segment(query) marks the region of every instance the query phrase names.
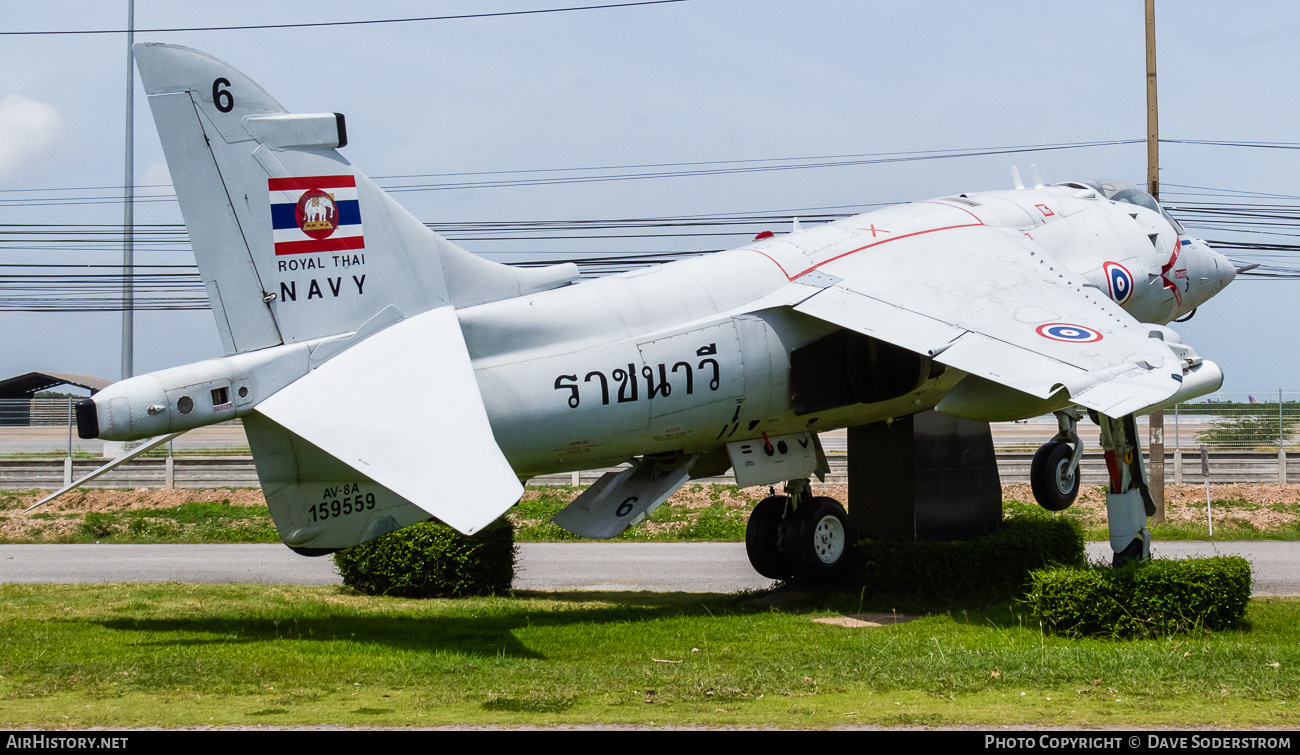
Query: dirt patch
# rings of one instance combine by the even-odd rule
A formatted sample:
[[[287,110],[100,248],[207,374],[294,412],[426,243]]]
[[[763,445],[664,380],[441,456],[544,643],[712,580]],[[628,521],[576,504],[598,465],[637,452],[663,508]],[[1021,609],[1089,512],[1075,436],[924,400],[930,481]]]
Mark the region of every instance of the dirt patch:
[[[19,540],[37,538],[51,541],[72,533],[80,527],[85,514],[167,509],[193,502],[227,502],[233,506],[266,506],[264,496],[259,489],[157,489],[140,488],[133,490],[76,489],[30,513],[22,513],[43,498],[49,492],[0,493],[0,537],[11,540]]]
[[[1250,527],[1263,531],[1284,527],[1300,520],[1300,485],[1234,483],[1209,485],[1209,490],[1215,522]],[[1205,523],[1206,489],[1204,485],[1185,485],[1167,485],[1165,491],[1165,513],[1167,521]],[[1084,486],[1071,510],[1087,526],[1104,526],[1106,515],[1104,486]],[[1034,501],[1032,492],[1028,484],[1004,485],[1004,500]]]
[[[233,506],[263,506],[267,504],[259,489],[139,489],[131,490],[78,489],[70,492],[32,513],[45,515],[35,519],[21,512],[45,496],[45,492],[0,493],[0,536],[18,537],[35,525],[50,533],[76,528],[76,521],[56,516],[92,513],[173,508],[189,502],[227,502]],[[1262,531],[1288,526],[1300,519],[1300,485],[1235,483],[1209,486],[1216,523],[1240,523]],[[675,493],[666,504],[680,510],[701,510],[720,504],[727,509],[744,512],[770,493],[764,486],[738,490],[732,486],[690,483]],[[1166,490],[1166,518],[1172,522],[1203,522],[1205,518],[1205,487],[1201,485],[1167,485]],[[1071,512],[1086,526],[1105,526],[1105,487],[1085,486]],[[814,495],[827,496],[846,503],[849,497],[846,484],[813,484]],[[1029,484],[1003,485],[1003,500],[1034,501]],[[687,527],[688,521],[648,522],[637,526],[661,528],[666,531]],[[581,491],[573,488],[547,491],[569,501]],[[540,491],[527,489],[522,497],[525,501],[538,499]]]
[[[818,618],[812,620],[816,623],[820,623],[851,628],[870,628],[886,626],[913,621],[921,617],[910,615],[891,613],[862,613],[845,616]]]
[[[130,490],[76,489],[36,510],[47,513],[79,513],[171,508],[190,502],[227,502],[239,506],[266,506],[266,501],[260,489],[160,489],[138,488]],[[0,494],[4,509],[21,511],[34,504],[49,493],[40,491],[20,494]]]

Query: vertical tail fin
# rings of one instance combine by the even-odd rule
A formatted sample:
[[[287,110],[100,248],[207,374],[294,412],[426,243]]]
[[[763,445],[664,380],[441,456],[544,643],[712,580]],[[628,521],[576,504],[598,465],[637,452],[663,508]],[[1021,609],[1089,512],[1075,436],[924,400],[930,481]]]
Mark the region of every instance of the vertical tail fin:
[[[336,150],[347,143],[343,116],[335,114],[292,114],[254,82],[230,66],[194,49],[163,44],[136,44],[135,53],[193,247],[227,354],[350,332],[384,308],[394,306],[406,317],[447,304],[466,306],[565,285],[577,277],[572,265],[519,271],[479,258],[437,236],[348,163]]]

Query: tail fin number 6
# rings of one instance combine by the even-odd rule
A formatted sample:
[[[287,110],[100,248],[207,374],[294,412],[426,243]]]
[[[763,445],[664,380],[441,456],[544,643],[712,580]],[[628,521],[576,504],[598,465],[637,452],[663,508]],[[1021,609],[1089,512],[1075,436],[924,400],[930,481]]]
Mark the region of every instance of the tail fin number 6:
[[[224,86],[228,87],[232,83],[227,79],[222,77],[214,80],[212,87],[212,99],[217,110],[223,113],[229,112],[233,109],[234,105],[233,95],[227,89],[221,88]]]

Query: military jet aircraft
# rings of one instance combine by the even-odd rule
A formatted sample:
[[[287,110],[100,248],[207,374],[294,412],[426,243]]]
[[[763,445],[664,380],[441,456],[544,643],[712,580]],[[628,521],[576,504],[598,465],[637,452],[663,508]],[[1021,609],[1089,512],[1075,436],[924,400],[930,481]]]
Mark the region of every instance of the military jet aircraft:
[[[687,480],[734,471],[740,486],[785,484],[786,493],[762,501],[750,522],[747,546],[756,569],[769,576],[817,576],[835,570],[846,548],[846,513],[835,500],[810,495],[809,479],[827,470],[817,432],[876,422],[930,409],[983,422],[1057,413],[1061,433],[1038,452],[1033,467],[1034,493],[1049,509],[1067,507],[1078,491],[1080,406],[1101,423],[1111,474],[1110,523],[1115,551],[1138,556],[1147,549],[1145,479],[1132,416],[1218,389],[1223,374],[1164,326],[1215,295],[1235,277],[1229,261],[1186,233],[1147,193],[1118,181],[1088,181],[947,196],[892,207],[781,235],[766,233],[740,248],[582,282],[573,264],[521,270],[481,259],[433,233],[345,160],[346,120],[335,113],[293,114],[241,72],[199,51],[164,44],[137,44],[136,57],[226,356],[123,380],[77,405],[81,437],[160,442],[192,428],[242,417],[266,498],[283,542],[301,554],[325,554],[434,517],[467,534],[485,527],[516,503],[530,476],[632,463],[603,477],[555,518],[579,535],[607,539],[642,519]]]

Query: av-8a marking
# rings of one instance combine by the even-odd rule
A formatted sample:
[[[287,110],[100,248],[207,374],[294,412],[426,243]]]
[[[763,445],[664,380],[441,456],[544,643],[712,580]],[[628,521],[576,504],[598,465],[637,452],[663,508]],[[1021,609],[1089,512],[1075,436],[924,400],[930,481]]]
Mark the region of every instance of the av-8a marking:
[[[1223,375],[1163,326],[1208,300],[1235,277],[1228,260],[1187,235],[1147,194],[1125,183],[1091,181],[950,196],[897,206],[780,236],[766,234],[741,248],[583,282],[572,265],[519,270],[480,259],[429,231],[339,155],[347,139],[342,115],[290,113],[246,76],[200,51],[145,43],[135,53],[227,356],[120,381],[77,406],[81,435],[116,440],[159,438],[235,417],[242,418],[271,512],[284,542],[301,553],[328,553],[434,516],[467,534],[490,524],[520,499],[522,480],[536,475],[633,463],[600,479],[555,519],[580,536],[611,537],[643,518],[687,480],[734,470],[740,486],[786,483],[787,494],[760,503],[749,528],[750,560],[767,576],[815,575],[833,571],[845,549],[845,514],[838,502],[809,495],[808,479],[827,470],[816,432],[890,419],[929,409],[976,420],[1010,420],[1056,411],[1062,430],[1034,459],[1034,488],[1043,505],[1061,509],[1078,493],[1079,405],[1100,421],[1111,471],[1110,524],[1116,551],[1139,556],[1146,545],[1145,479],[1132,416],[1217,389]]]

